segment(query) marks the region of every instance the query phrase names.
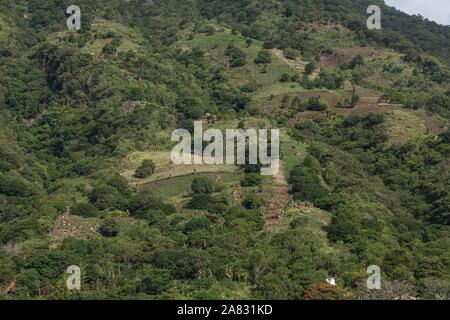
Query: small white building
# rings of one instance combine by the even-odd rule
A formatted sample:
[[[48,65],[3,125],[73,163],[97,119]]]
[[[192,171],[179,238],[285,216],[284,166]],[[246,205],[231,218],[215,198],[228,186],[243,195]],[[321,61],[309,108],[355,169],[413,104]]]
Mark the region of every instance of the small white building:
[[[326,282],[329,284],[333,286],[336,286],[337,284],[336,280],[338,279],[335,277],[328,277],[330,278],[326,278]]]

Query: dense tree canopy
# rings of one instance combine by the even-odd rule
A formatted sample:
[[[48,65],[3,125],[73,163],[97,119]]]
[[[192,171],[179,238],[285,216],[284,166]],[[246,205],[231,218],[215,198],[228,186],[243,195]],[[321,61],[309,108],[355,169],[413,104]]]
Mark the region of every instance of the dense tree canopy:
[[[82,30],[67,31],[65,9],[70,2],[56,0],[0,2],[0,289],[14,280],[15,286],[4,298],[37,298],[258,299],[289,299],[396,298],[406,294],[434,300],[449,285],[450,155],[449,27],[396,11],[380,1],[352,0],[201,0],[197,1],[157,0],[78,0],[82,12]],[[280,128],[282,168],[275,178],[261,176],[262,163],[219,168],[174,168],[167,157],[173,145],[169,135],[176,127],[193,131],[193,120],[201,120],[205,127]],[[377,295],[361,287],[370,264],[380,265],[387,288]],[[75,294],[64,286],[64,273],[69,265],[78,265],[83,272],[82,290]],[[368,3],[382,6],[384,31],[368,31],[365,26]],[[341,63],[324,63],[324,57],[334,57],[340,47],[363,50]],[[326,285],[324,279],[338,274],[338,287]]]

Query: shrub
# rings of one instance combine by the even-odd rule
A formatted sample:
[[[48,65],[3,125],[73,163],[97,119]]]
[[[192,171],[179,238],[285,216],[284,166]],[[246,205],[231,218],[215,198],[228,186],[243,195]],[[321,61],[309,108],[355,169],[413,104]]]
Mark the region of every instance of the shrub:
[[[357,94],[353,93],[355,94],[352,94],[351,102],[351,106],[354,107],[356,106],[360,99],[360,98]]]
[[[165,214],[173,213],[177,211],[174,206],[169,204],[164,203],[161,199],[157,198],[153,193],[148,190],[143,190],[138,193],[131,198],[129,202],[127,207],[130,212],[134,215],[144,217],[149,209],[156,210],[161,210]]]
[[[289,227],[293,229],[301,227],[305,227],[308,223],[308,218],[306,216],[302,216],[295,219],[290,222]]]
[[[158,249],[153,255],[151,259],[152,264],[158,268],[171,270],[170,271],[173,277],[179,279],[197,279],[202,260],[200,255],[196,252],[191,250],[185,249]]]
[[[344,81],[344,77],[339,73],[330,71],[324,71],[321,71],[319,76],[315,81],[317,86],[321,86],[326,88],[330,90],[334,90],[339,89],[342,85]]]
[[[216,29],[212,26],[209,25],[204,28],[206,30],[204,30],[206,34],[210,36],[214,34],[216,31]]]
[[[101,210],[120,207],[120,203],[121,197],[118,191],[114,188],[108,185],[100,184],[93,189],[89,196],[89,201],[93,204],[99,209]]]
[[[352,213],[348,213],[344,212],[344,213],[337,214],[332,218],[332,222],[329,227],[328,232],[328,238],[332,241],[336,242],[337,241],[342,241],[346,242],[351,241],[352,238],[358,236],[356,231],[361,229],[360,223]]]
[[[316,64],[312,62],[311,62],[307,64],[305,68],[305,73],[308,75],[312,74],[315,69],[316,69]]]
[[[202,216],[198,217],[195,217],[190,220],[185,226],[183,232],[185,234],[189,234],[189,233],[203,229],[207,229],[211,224],[210,220],[206,217]]]
[[[264,203],[263,198],[255,194],[249,194],[251,195],[247,195],[242,202],[242,205],[247,209],[257,209],[262,207]]]
[[[303,298],[306,300],[337,300],[345,298],[346,291],[341,288],[335,287],[331,285],[323,283],[314,283],[310,284]]]
[[[309,156],[305,158],[302,164],[294,168],[291,173],[289,178],[289,182],[292,186],[292,191],[294,198],[303,201],[310,201],[317,204],[322,202],[329,197],[328,192],[322,184],[320,177],[320,165],[315,157]]]
[[[321,102],[319,98],[320,97],[310,97],[307,103],[306,104],[306,109],[312,111],[323,111],[328,109],[327,105]]]
[[[165,215],[163,211],[158,209],[148,209],[144,214],[140,216],[140,217],[148,222],[149,226],[154,226],[160,224],[163,220],[164,222],[164,217]]]
[[[8,173],[4,175],[0,174],[0,192],[8,196],[27,197],[31,196],[34,192],[31,184],[21,176],[19,174],[12,172],[13,173]]]
[[[364,59],[361,55],[357,55],[356,57],[352,59],[348,65],[349,70],[350,69],[354,69],[356,67],[364,64]]]
[[[112,45],[116,47],[119,47],[121,45],[122,41],[119,37],[114,37],[111,42]]]
[[[230,63],[231,67],[239,67],[245,65],[246,61],[246,55],[244,51],[237,47],[232,44],[230,44],[227,48],[226,52],[225,53],[229,58],[230,56]]]
[[[116,175],[107,180],[107,185],[108,185],[114,188],[120,192],[123,193],[129,194],[130,190],[129,184],[127,179],[119,175]]]
[[[252,80],[253,81],[250,81],[241,87],[241,91],[244,92],[249,93],[254,92],[258,89],[258,85],[256,81]]]

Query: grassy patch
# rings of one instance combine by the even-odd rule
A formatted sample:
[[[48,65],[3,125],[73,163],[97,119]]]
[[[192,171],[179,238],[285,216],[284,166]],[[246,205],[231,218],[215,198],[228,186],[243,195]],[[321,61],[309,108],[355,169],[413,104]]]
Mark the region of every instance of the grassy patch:
[[[419,138],[427,133],[427,129],[425,125],[421,119],[416,115],[412,113],[405,110],[393,110],[387,113],[386,121],[389,137],[389,143],[402,143]]]

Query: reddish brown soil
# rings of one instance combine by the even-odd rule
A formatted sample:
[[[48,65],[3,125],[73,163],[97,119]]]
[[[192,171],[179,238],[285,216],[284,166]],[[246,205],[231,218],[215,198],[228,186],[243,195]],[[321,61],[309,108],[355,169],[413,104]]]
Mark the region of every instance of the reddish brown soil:
[[[272,226],[278,223],[279,218],[283,213],[285,209],[289,207],[292,203],[292,199],[289,193],[289,186],[286,180],[285,174],[282,162],[280,160],[280,168],[277,173],[274,177],[274,185],[272,189],[272,198],[269,205],[266,209],[265,215],[266,221],[266,227],[270,228]]]
[[[343,64],[350,62],[354,58],[359,55],[369,59],[374,58],[378,55],[377,50],[372,48],[358,47],[353,48],[336,48],[331,51],[324,52],[321,54],[320,65],[322,67],[337,67]]]
[[[64,213],[57,218],[53,229],[50,234],[50,238],[55,241],[61,240],[67,237],[73,237],[83,239],[88,239],[93,237],[98,236],[97,229],[98,231],[99,225],[95,224],[85,221],[79,218],[66,213]],[[55,246],[55,244],[52,245]]]

